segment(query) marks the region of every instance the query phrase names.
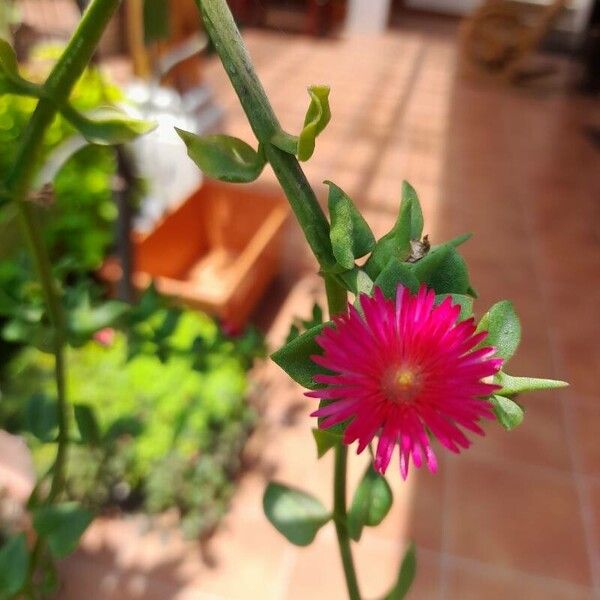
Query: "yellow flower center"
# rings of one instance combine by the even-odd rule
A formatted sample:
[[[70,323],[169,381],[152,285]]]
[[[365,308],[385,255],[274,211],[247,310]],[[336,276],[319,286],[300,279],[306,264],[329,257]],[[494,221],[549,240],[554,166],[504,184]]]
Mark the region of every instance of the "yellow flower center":
[[[421,392],[423,385],[422,376],[419,370],[412,366],[403,365],[390,368],[385,374],[382,380],[382,390],[385,397],[392,402],[400,404],[411,403],[417,395]]]

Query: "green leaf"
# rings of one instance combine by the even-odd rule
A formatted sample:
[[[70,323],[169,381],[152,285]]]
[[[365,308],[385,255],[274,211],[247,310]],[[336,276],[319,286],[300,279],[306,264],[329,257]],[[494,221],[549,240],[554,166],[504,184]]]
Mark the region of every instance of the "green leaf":
[[[38,534],[46,539],[49,549],[55,558],[65,557],[76,549],[80,538],[91,522],[94,517],[91,513],[76,502],[68,502],[60,504],[41,506],[34,511],[33,524]]]
[[[231,183],[247,183],[256,180],[267,162],[262,151],[257,152],[245,142],[237,138],[224,135],[215,135],[199,136],[176,128],[177,133],[186,145],[188,155],[208,177]]]
[[[398,218],[393,228],[377,242],[372,254],[365,266],[366,271],[372,279],[376,279],[379,274],[389,263],[393,257],[402,262],[409,257],[411,252],[411,241],[420,239],[423,228],[423,217],[421,207],[415,190],[405,180],[402,187],[402,199]]]
[[[299,546],[307,546],[313,541],[319,529],[331,519],[331,515],[318,499],[300,490],[270,481],[265,491],[263,499],[263,508],[266,516],[273,526],[292,543]]]
[[[29,399],[25,408],[25,428],[41,441],[47,443],[55,440],[58,426],[58,411],[56,401],[41,393],[36,393]]]
[[[330,88],[327,86],[312,86],[308,88],[311,101],[305,117],[304,126],[298,138],[297,151],[299,161],[306,161],[311,158],[315,148],[316,137],[325,129],[331,118],[331,113],[329,103]]]
[[[371,463],[365,473],[355,492],[348,516],[348,529],[350,537],[356,541],[360,540],[363,527],[368,526],[374,527],[380,524],[389,512],[393,502],[393,496],[392,491],[385,477],[377,473]]]
[[[100,441],[101,437],[100,430],[96,416],[93,409],[89,405],[81,404],[74,404],[74,414],[82,442],[92,445],[97,445]]]
[[[68,326],[69,340],[72,345],[78,346],[86,342],[93,334],[102,329],[113,326],[118,323],[120,319],[126,315],[129,309],[129,305],[123,302],[114,300],[105,301],[98,306],[92,306],[90,300],[89,295],[85,294],[77,306],[68,313]]]
[[[313,428],[312,433],[316,443],[318,458],[322,458],[329,450],[337,445],[342,439],[341,435],[330,430],[326,430],[317,428]]]
[[[348,195],[339,187],[331,181],[323,182],[329,186],[328,204],[331,221],[330,237],[335,258],[340,265],[349,270],[354,268],[355,260],[369,253],[375,245],[375,238],[368,224],[357,209]]]
[[[61,113],[79,132],[89,143],[99,145],[115,145],[129,142],[155,129],[157,123],[131,118],[126,114],[112,107],[105,107],[96,109],[84,115],[68,105],[61,107]]]
[[[412,293],[417,293],[420,283],[408,265],[393,257],[375,280],[374,285],[380,288],[386,297],[391,298],[395,298],[398,284],[401,284],[409,289]]]
[[[412,265],[413,271],[419,281],[434,289],[437,294],[467,294],[470,285],[467,267],[465,262],[452,245],[445,244],[432,250],[422,259]]]
[[[520,322],[513,305],[510,301],[504,300],[493,305],[490,309],[483,317],[478,326],[478,331],[487,330],[489,334],[482,344],[493,346],[496,348],[496,355],[503,358],[506,363],[515,353],[520,342],[521,334],[521,327]]]
[[[456,237],[446,242],[446,245],[450,245],[454,247],[458,247],[469,240],[473,235],[472,233],[467,233]]]
[[[367,273],[359,267],[356,267],[350,271],[340,274],[340,277],[351,292],[357,295],[362,294],[372,295],[371,294],[373,290],[374,283]]]
[[[513,429],[522,423],[524,416],[524,412],[521,406],[511,399],[498,395],[494,395],[490,397],[493,410],[500,424],[507,430]]]
[[[127,436],[136,437],[141,434],[144,428],[142,422],[137,418],[133,416],[125,416],[117,419],[110,425],[103,438],[108,441],[113,441],[123,436]]]
[[[23,587],[26,581],[29,567],[29,555],[27,546],[26,535],[23,533],[10,538],[4,543],[0,549],[0,600],[8,600],[15,597]]]
[[[400,567],[398,578],[394,587],[386,596],[384,600],[403,600],[410,589],[416,574],[416,548],[413,542],[411,543],[405,554]]]
[[[0,74],[18,75],[18,63],[16,53],[10,44],[4,39],[0,38]]]
[[[409,224],[409,232],[410,240],[420,240],[423,232],[424,222],[422,211],[419,199],[415,190],[407,181],[403,181],[402,187],[401,216],[404,212],[405,217]]]
[[[0,95],[5,94],[18,94],[37,97],[40,92],[40,87],[22,78],[19,74],[18,63],[16,55],[10,44],[5,40],[0,37]]]
[[[310,389],[315,389],[319,386],[314,382],[313,377],[318,374],[326,371],[311,360],[310,356],[321,354],[322,350],[315,340],[315,339],[322,331],[326,324],[316,326],[300,335],[271,355],[272,360],[279,366],[293,379],[304,387]]]
[[[169,0],[144,0],[143,9],[144,39],[145,43],[148,44],[158,41],[165,40],[170,36],[170,25]]]
[[[503,387],[498,393],[504,396],[510,396],[523,393],[553,389],[563,388],[569,385],[567,382],[556,380],[525,377],[518,377],[512,376],[500,371],[495,377],[495,382]]]
[[[441,294],[436,296],[435,304],[441,304],[446,298],[450,297],[453,304],[459,304],[461,307],[461,311],[458,320],[462,321],[472,316],[473,312],[473,307],[474,301],[472,297],[466,295],[458,294]]]

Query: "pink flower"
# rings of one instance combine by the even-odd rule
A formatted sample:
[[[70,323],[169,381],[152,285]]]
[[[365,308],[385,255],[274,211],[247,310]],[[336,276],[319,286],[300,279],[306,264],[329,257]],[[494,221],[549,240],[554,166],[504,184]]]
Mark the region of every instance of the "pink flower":
[[[334,327],[326,327],[316,341],[325,353],[310,358],[331,373],[315,376],[315,381],[325,386],[306,395],[328,401],[311,416],[322,417],[320,428],[327,428],[348,421],[343,440],[346,445],[358,440],[358,453],[362,452],[375,437],[379,436],[373,468],[382,474],[386,471],[396,444],[399,450],[401,476],[407,478],[410,458],[417,468],[426,463],[430,471],[436,472],[437,462],[429,437],[435,436],[443,446],[456,453],[471,444],[461,428],[484,435],[478,423],[481,417],[494,418],[490,405],[481,398],[489,395],[500,387],[483,381],[501,368],[502,358],[492,358],[495,348],[473,349],[487,336],[487,332],[477,332],[473,318],[456,323],[461,309],[448,298],[434,307],[435,292],[422,286],[417,295],[411,295],[408,289],[398,286],[396,300],[388,300],[377,287],[374,296],[360,295],[360,303],[364,316],[350,304],[348,314],[333,318]]]
[[[108,327],[100,330],[96,332],[93,336],[94,340],[102,346],[109,347],[113,344],[116,334],[114,329]]]

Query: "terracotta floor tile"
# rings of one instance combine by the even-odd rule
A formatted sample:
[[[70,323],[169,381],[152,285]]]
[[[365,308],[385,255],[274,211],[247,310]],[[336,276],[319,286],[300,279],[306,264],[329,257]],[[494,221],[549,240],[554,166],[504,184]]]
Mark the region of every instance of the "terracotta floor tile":
[[[562,407],[559,400],[550,391],[544,394],[526,395],[521,398],[526,409],[526,414],[523,424],[514,430],[507,432],[496,422],[485,422],[486,437],[474,439],[473,447],[468,450],[470,458],[510,461],[514,468],[518,469],[523,465],[534,465],[559,469],[568,473],[572,466],[568,447]]]
[[[467,567],[454,565],[449,568],[447,598],[454,600],[504,600],[508,599],[547,600],[592,600],[592,590],[551,579],[533,577],[509,570],[495,569],[489,569],[477,564],[472,564]]]
[[[516,469],[480,464],[464,456],[454,460],[449,509],[448,549],[449,553],[502,567],[511,568],[536,575],[551,577],[585,586],[590,584],[590,576],[577,495],[571,477],[554,475],[539,471],[520,472]]]
[[[294,567],[285,600],[323,599],[346,600],[347,594],[337,547],[332,530],[328,536],[323,535],[312,545],[298,551],[297,561]],[[363,542],[355,548],[355,559],[361,592],[364,596],[370,598],[383,596],[389,589],[393,583],[397,574],[397,567],[405,548],[403,541],[396,544],[380,541],[365,535]],[[420,553],[417,560],[418,564],[417,577],[406,600],[437,600],[439,585],[439,560],[432,555]]]
[[[280,599],[281,590],[281,577],[285,569],[289,544],[270,524],[265,517],[231,521],[226,520],[223,526],[210,541],[206,551],[212,566],[196,578],[190,585],[202,592],[231,600],[242,600],[248,598]]]
[[[570,406],[573,417],[575,440],[580,452],[582,461],[582,468],[587,475],[600,476],[600,405],[596,402],[583,402],[571,401]]]

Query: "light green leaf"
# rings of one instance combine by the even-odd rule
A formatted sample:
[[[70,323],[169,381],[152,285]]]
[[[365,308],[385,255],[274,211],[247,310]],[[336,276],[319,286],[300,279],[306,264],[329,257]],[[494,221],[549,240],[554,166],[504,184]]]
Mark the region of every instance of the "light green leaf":
[[[186,145],[188,155],[208,177],[231,183],[247,183],[256,180],[267,162],[262,151],[257,152],[245,142],[237,138],[224,135],[214,135],[200,136],[175,128],[178,134]]]
[[[454,247],[458,247],[469,240],[473,235],[472,233],[467,233],[456,237],[445,243],[448,245],[450,245]]]
[[[384,600],[403,600],[410,589],[416,574],[416,548],[413,542],[411,543],[404,556],[399,572],[398,578],[394,587],[385,598]]]
[[[311,101],[305,117],[304,126],[298,138],[297,153],[299,161],[305,161],[309,160],[314,152],[316,137],[325,129],[331,118],[331,114],[329,100],[330,88],[327,86],[312,86],[308,88]]]
[[[411,252],[411,240],[420,240],[423,228],[423,217],[421,207],[415,190],[407,182],[403,182],[402,191],[402,199],[398,218],[393,228],[377,242],[372,254],[365,266],[365,270],[372,279],[376,279],[379,274],[389,263],[392,258],[403,261],[409,257]]]
[[[334,255],[338,263],[348,270],[353,269],[355,265],[355,260],[369,253],[375,244],[375,238],[369,226],[347,194],[339,187],[331,181],[323,182],[329,186],[328,204],[331,223],[330,236]]]
[[[377,473],[371,463],[365,473],[355,492],[348,516],[348,530],[350,537],[356,541],[360,540],[363,527],[368,526],[374,527],[380,524],[388,513],[393,503],[393,493],[385,477]]]
[[[507,430],[513,429],[522,423],[524,416],[524,412],[520,405],[508,398],[498,395],[494,395],[490,397],[493,410],[500,424]]]
[[[94,410],[89,405],[81,404],[74,404],[74,414],[77,425],[82,441],[87,444],[94,445],[98,444],[101,438],[100,429]]]
[[[307,546],[313,541],[319,529],[331,519],[331,515],[318,499],[300,490],[270,481],[265,491],[263,498],[263,508],[266,516],[273,526],[292,543],[299,546]]]
[[[503,358],[506,363],[515,353],[520,342],[521,334],[521,328],[520,321],[515,311],[512,302],[505,300],[494,304],[487,313],[482,318],[478,326],[478,331],[488,330],[488,335],[483,344],[496,347],[496,355]]]
[[[91,522],[93,518],[92,514],[76,502],[69,502],[60,504],[41,506],[34,511],[33,524],[38,534],[46,539],[49,548],[54,558],[62,558],[74,551],[78,544],[80,538]]]
[[[305,388],[314,389],[318,387],[313,378],[316,374],[323,373],[324,369],[313,362],[310,358],[313,355],[322,354],[322,350],[314,340],[322,331],[326,324],[314,327],[295,338],[283,347],[271,355],[272,360],[279,366],[293,379]]]
[[[441,294],[436,296],[435,304],[441,304],[446,298],[450,297],[453,304],[459,304],[461,307],[461,311],[458,320],[462,321],[472,316],[473,312],[473,307],[474,301],[472,297],[466,295],[458,294]]]
[[[36,393],[29,399],[25,408],[25,425],[26,429],[42,442],[50,442],[56,439],[58,424],[58,411],[56,401],[41,393]]]
[[[364,270],[358,267],[356,267],[352,270],[341,274],[340,277],[344,282],[350,291],[356,295],[363,294],[371,295],[373,289],[374,283]]]
[[[411,292],[416,293],[419,287],[419,282],[415,275],[407,264],[393,257],[384,269],[379,274],[374,283],[375,286],[380,288],[386,297],[391,298],[395,298],[398,284],[401,284],[411,290]]]
[[[112,107],[99,108],[89,112],[85,115],[77,111],[68,104],[61,108],[61,113],[79,132],[89,143],[100,145],[114,145],[126,143],[155,129],[157,123],[131,118],[126,114]]]
[[[500,371],[495,377],[495,382],[503,387],[498,393],[504,396],[510,396],[523,393],[568,387],[569,383],[562,381],[556,380],[525,377],[518,377],[512,376]]]
[[[29,555],[27,546],[26,535],[23,533],[8,539],[0,548],[0,600],[8,600],[15,597],[23,587],[26,581],[29,567]]]
[[[341,435],[330,430],[313,428],[312,433],[316,443],[318,458],[322,458],[329,450],[337,445],[342,439]]]

